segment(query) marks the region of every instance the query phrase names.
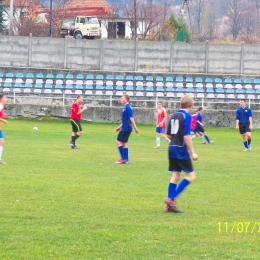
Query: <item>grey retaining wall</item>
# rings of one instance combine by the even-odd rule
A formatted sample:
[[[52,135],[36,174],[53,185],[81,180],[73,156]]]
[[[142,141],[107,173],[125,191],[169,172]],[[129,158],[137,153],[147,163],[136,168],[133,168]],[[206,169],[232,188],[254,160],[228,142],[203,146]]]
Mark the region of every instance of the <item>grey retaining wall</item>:
[[[169,72],[178,73],[198,73],[221,74],[248,74],[255,75],[260,74],[260,63],[259,59],[260,49],[260,45],[231,45],[223,44],[219,45],[215,44],[193,44],[166,42],[130,41],[96,40],[84,40],[49,38],[6,36],[0,36],[0,66],[26,67],[59,69],[88,70],[127,71],[149,72],[154,73],[158,72],[165,73]]]
[[[51,118],[69,118],[70,112],[70,106],[61,107],[63,106],[39,105],[12,104],[8,104],[6,108],[6,115],[13,117],[36,118],[48,117]],[[104,123],[113,122],[120,122],[122,109],[121,107],[89,107],[87,111],[83,115],[83,120],[91,120],[97,122],[106,122]],[[227,110],[208,110],[204,115],[204,120],[207,126],[225,127],[235,127],[235,111]],[[133,108],[134,112],[134,116],[137,123],[151,124],[155,124],[155,109]],[[254,112],[254,128],[260,128],[260,112]],[[170,116],[175,110],[169,108],[168,113]]]

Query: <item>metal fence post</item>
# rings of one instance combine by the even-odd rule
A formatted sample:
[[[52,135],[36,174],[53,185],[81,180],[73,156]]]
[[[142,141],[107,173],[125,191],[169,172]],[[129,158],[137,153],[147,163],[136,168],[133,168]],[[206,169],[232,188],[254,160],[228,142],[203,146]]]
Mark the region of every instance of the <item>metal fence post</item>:
[[[209,41],[206,42],[206,46],[205,61],[205,72],[207,75],[208,71],[208,66],[209,52]]]
[[[244,43],[242,40],[241,44],[241,48],[240,59],[240,74],[242,75],[243,74],[244,60]]]
[[[136,72],[138,69],[138,38],[136,38],[135,43],[135,58],[134,71]]]
[[[63,92],[63,106],[65,106],[65,92]]]
[[[13,92],[13,104],[15,104],[16,103],[15,98],[15,92]]]
[[[30,33],[29,36],[29,44],[28,59],[28,67],[31,67],[32,53],[32,33]]]
[[[100,50],[99,65],[101,71],[103,67],[103,47],[104,49],[103,45],[103,41],[104,40],[100,39]]]
[[[173,53],[174,45],[174,41],[171,41],[170,52],[170,72],[174,71],[173,70]]]
[[[64,43],[64,69],[68,68],[67,67],[67,40],[68,36],[65,36]]]
[[[112,95],[110,95],[110,107],[112,107]]]

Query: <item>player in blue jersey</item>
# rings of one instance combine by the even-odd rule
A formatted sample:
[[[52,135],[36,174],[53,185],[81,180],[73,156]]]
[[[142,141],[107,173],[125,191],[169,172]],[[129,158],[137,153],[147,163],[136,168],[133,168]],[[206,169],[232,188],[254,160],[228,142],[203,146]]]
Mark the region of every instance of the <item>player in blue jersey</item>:
[[[192,164],[190,157],[191,156],[194,161],[198,159],[198,155],[195,153],[190,136],[191,115],[189,113],[193,105],[194,101],[192,97],[187,95],[181,98],[181,109],[172,115],[168,123],[167,134],[168,137],[171,141],[168,152],[169,158],[169,169],[173,174],[168,187],[168,196],[165,200],[166,205],[165,211],[167,212],[182,213],[183,211],[177,208],[176,203],[176,199],[180,194],[190,183],[196,179],[196,176]],[[185,178],[180,181],[182,170],[185,174]]]
[[[207,133],[205,131],[203,126],[206,124],[203,122],[202,115],[204,113],[204,109],[203,107],[199,107],[197,111],[196,126],[194,130],[195,133],[201,133],[205,138],[209,144],[213,144],[214,142],[215,141],[211,141],[207,135]]]
[[[132,109],[129,103],[129,101],[130,97],[126,94],[124,94],[121,98],[121,102],[124,106],[122,113],[122,122],[120,126],[116,128],[116,132],[119,132],[116,142],[121,158],[119,161],[115,162],[117,164],[124,164],[129,163],[128,148],[127,143],[130,135],[132,131],[132,126],[133,126],[136,133],[138,133],[139,132],[134,119]]]
[[[246,106],[246,103],[244,99],[240,100],[240,108],[237,109],[236,114],[236,127],[237,131],[239,128],[240,133],[242,136],[243,141],[245,148],[244,152],[245,151],[250,151],[251,149],[251,142],[252,138],[251,135],[251,131],[253,127],[252,117],[253,115],[251,109]]]

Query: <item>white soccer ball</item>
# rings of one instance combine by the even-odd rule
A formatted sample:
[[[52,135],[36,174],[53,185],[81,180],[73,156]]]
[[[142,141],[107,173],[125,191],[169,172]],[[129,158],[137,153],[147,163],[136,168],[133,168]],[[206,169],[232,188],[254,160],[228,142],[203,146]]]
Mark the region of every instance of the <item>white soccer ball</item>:
[[[33,126],[33,130],[36,131],[38,130],[38,127],[35,126],[34,128]]]

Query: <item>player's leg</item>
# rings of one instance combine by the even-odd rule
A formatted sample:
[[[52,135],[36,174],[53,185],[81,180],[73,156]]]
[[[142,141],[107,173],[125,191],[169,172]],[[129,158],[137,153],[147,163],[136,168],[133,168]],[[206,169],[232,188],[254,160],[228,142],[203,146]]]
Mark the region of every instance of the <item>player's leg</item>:
[[[249,150],[246,134],[247,131],[246,126],[245,124],[240,124],[239,126],[239,130],[242,137],[243,142],[245,149],[244,151],[249,151]]]
[[[204,128],[202,132],[202,133],[205,138],[209,144],[215,143],[213,142],[215,141],[211,141],[207,134],[204,130]]]
[[[200,131],[198,135],[200,136],[202,144],[205,144],[204,136]]]
[[[120,131],[117,138],[116,142],[121,158],[120,160],[115,163],[118,164],[123,164],[129,162],[128,149],[127,143],[130,135],[132,133],[128,132]]]
[[[153,148],[160,148],[160,130],[157,126],[156,131],[156,146]]]
[[[6,164],[2,161],[2,157],[4,146],[4,140],[2,131],[0,129],[0,164]]]
[[[72,139],[70,143],[71,147],[71,148],[75,149],[79,148],[76,145],[76,141],[79,137],[80,136],[83,134],[82,127],[79,121],[71,119],[72,131]]]
[[[167,136],[165,133],[165,128],[162,128],[162,133],[161,134],[164,139],[165,139],[169,144],[171,141]]]
[[[251,150],[252,149],[251,144],[252,139],[251,132],[247,132],[247,137],[248,149]]]

